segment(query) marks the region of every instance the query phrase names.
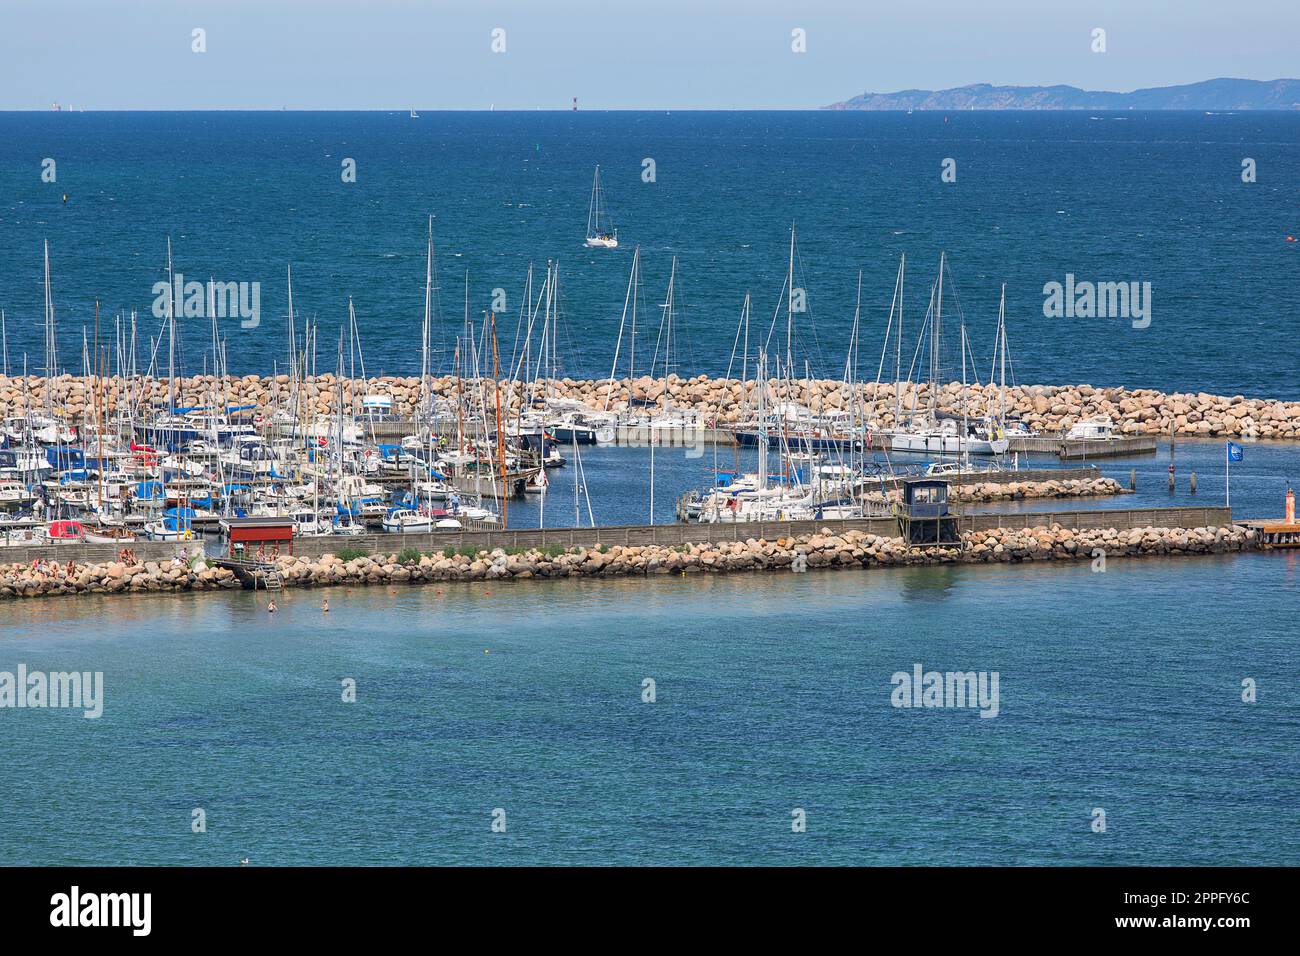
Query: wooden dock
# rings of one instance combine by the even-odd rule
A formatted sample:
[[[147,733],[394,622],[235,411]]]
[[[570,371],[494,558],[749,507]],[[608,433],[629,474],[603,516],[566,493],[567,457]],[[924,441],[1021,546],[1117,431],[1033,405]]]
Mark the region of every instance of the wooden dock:
[[[1259,533],[1261,547],[1268,549],[1293,549],[1300,548],[1300,523],[1289,524],[1279,519],[1250,519],[1236,522]]]

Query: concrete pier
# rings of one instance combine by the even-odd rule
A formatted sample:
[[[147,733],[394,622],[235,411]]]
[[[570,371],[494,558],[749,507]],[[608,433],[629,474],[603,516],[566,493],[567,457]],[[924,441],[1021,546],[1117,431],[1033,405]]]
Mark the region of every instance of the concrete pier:
[[[854,519],[608,526],[579,528],[468,530],[409,535],[377,534],[294,538],[293,554],[314,556],[351,548],[373,552],[413,549],[425,552],[468,549],[571,547],[594,547],[598,545],[676,545],[692,542],[719,542],[792,537],[828,529],[831,533],[858,530],[880,535],[897,535],[897,520],[891,517]],[[1174,507],[1162,508],[1050,510],[1007,513],[969,512],[958,517],[960,530],[1015,529],[1056,525],[1068,529],[1127,529],[1150,527],[1232,527],[1231,509],[1220,507]],[[72,543],[0,547],[0,564],[29,563],[39,557],[54,563],[115,561],[121,546]],[[180,543],[142,541],[128,546],[140,560],[168,560],[184,549],[188,555],[224,556],[225,546],[220,539],[212,538]]]
[[[488,550],[499,548],[594,547],[600,545],[678,545],[690,542],[744,541],[751,538],[773,540],[826,530],[834,534],[854,529],[880,535],[897,535],[897,520],[889,517],[859,519],[611,526],[588,528],[524,529],[455,532],[414,535],[363,535],[344,539],[329,537],[296,539],[294,554],[313,555],[329,553],[343,547],[371,551],[440,551],[447,548]],[[969,513],[959,518],[961,531],[1058,525],[1063,528],[1113,528],[1121,530],[1144,527],[1231,527],[1231,509],[1210,507],[1164,508],[1069,510],[1009,513]]]
[[[1029,438],[1016,437],[1011,439],[1010,452],[1056,455],[1063,460],[1075,460],[1126,457],[1155,454],[1157,449],[1157,437],[1153,435],[1123,436],[1106,440],[1067,440],[1061,437],[1049,437],[1041,436]]]

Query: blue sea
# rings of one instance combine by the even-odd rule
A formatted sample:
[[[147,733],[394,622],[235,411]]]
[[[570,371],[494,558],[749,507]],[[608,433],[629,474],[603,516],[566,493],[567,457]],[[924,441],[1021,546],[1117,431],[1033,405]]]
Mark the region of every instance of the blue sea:
[[[369,372],[418,372],[427,218],[432,215],[438,274],[437,363],[446,369],[467,311],[477,325],[502,289],[501,338],[512,341],[527,267],[559,262],[562,305],[559,357],[562,374],[609,375],[634,246],[642,247],[645,296],[640,328],[651,355],[672,258],[678,257],[678,372],[725,373],[744,294],[753,294],[753,338],[765,336],[781,299],[792,223],[797,231],[796,283],[808,293],[795,347],[817,373],[836,375],[842,370],[862,272],[863,367],[874,368],[900,255],[908,254],[904,321],[914,330],[925,310],[941,250],[948,253],[956,294],[945,299],[945,316],[963,315],[980,365],[990,361],[1000,286],[1005,283],[1014,377],[1023,383],[1087,383],[1298,399],[1300,346],[1294,322],[1300,229],[1300,113],[893,113],[798,112],[428,113],[56,113],[0,113],[0,307],[6,309],[11,370],[42,365],[42,241],[49,240],[62,367],[81,370],[82,334],[99,299],[105,325],[136,309],[141,353],[156,330],[153,284],[165,278],[169,236],[177,270],[191,280],[260,282],[262,323],[255,329],[225,326],[231,370],[263,373],[286,361],[286,267],[293,264],[296,312],[319,323],[320,370],[333,369],[337,332],[354,298]],[[1069,274],[1080,280],[1151,282],[1152,322],[1142,330],[1121,319],[1045,319],[1043,286]],[[598,163],[621,248],[589,251],[583,245],[593,170]],[[211,334],[207,319],[182,320],[181,367],[199,373]],[[1243,159],[1254,159],[1257,182],[1242,182]],[[956,161],[956,182],[941,182],[944,159]],[[55,160],[55,183],[41,181],[44,159]],[[343,182],[342,163],[355,160],[356,182]]]
[[[103,671],[105,710],[98,720],[70,711],[0,711],[7,771],[0,779],[0,864],[466,864],[1082,864],[1295,865],[1300,862],[1300,703],[1293,615],[1300,579],[1297,555],[1111,560],[1100,574],[1087,563],[1001,566],[284,592],[273,616],[253,593],[7,602],[0,669]],[[989,720],[974,709],[895,709],[893,673],[923,669],[998,672],[999,714]],[[356,702],[343,703],[343,680],[355,680]],[[792,832],[795,809],[806,812],[807,832]],[[205,811],[206,833],[192,832],[195,809]],[[1255,681],[1256,702],[1242,701],[1244,680]]]
[[[105,713],[0,709],[0,864],[568,864],[1300,864],[1300,654],[1293,636],[1300,558],[1273,553],[1215,557],[1026,565],[285,592],[271,616],[262,594],[173,595],[0,602],[0,670],[103,671]],[[149,311],[171,237],[177,269],[190,278],[262,283],[262,325],[223,327],[232,371],[265,372],[285,359],[285,266],[293,264],[296,309],[319,322],[323,371],[352,295],[370,373],[418,371],[427,216],[435,217],[442,363],[463,324],[466,274],[473,322],[504,288],[509,340],[528,264],[561,263],[563,373],[608,375],[634,245],[644,256],[647,355],[673,256],[678,257],[682,373],[726,371],[743,293],[753,293],[755,334],[765,334],[781,293],[792,221],[809,305],[797,348],[823,374],[840,374],[862,270],[864,366],[873,366],[900,253],[908,253],[907,322],[920,321],[941,249],[949,255],[960,311],[981,364],[989,359],[1000,284],[1005,283],[1015,379],[1300,398],[1294,325],[1300,117],[1292,114],[425,113],[0,114],[0,288],[11,370],[42,362],[42,240],[49,239],[62,363],[79,371],[83,324],[138,310],[142,352],[157,323]],[[1161,443],[1157,455],[1098,463],[1136,493],[1115,498],[997,504],[1003,510],[1221,504],[1228,494],[1221,441]],[[1042,286],[1069,273],[1099,281],[1152,281],[1154,318],[1146,330],[1112,319],[1044,319]],[[649,450],[593,447],[581,459],[596,522],[639,523],[651,518]],[[999,712],[891,707],[892,674],[922,669],[999,673]],[[1276,516],[1300,465],[1295,446],[1257,442],[1231,468],[1231,504],[1242,517]],[[657,450],[653,519],[671,521],[674,496],[723,470],[753,467],[753,452]],[[576,460],[554,472],[547,502],[511,503],[511,527],[588,523]],[[592,169],[599,162],[622,248],[595,252],[582,247]],[[182,366],[202,371],[208,321],[182,320]],[[957,182],[940,182],[942,159],[957,159]],[[1258,182],[1241,182],[1242,158],[1256,159]],[[356,159],[357,182],[340,181],[342,159]],[[40,182],[45,157],[56,159],[57,183]],[[356,703],[341,700],[344,679],[356,681]]]
[[[1295,865],[1300,863],[1300,655],[1291,618],[1300,592],[1300,553],[1216,556],[1067,563],[286,591],[268,615],[265,594],[234,593],[6,601],[0,605],[0,671],[102,671],[104,716],[88,721],[77,711],[0,710],[8,773],[0,777],[0,865],[13,864],[479,864],[1064,864]],[[1103,472],[1138,488],[1123,497],[989,504],[995,510],[1223,504],[1225,493],[1221,442],[1181,442],[1150,457],[1104,462]],[[598,522],[644,522],[650,506],[647,449],[590,449],[586,479]],[[998,672],[999,711],[892,708],[892,674],[924,670]],[[1231,473],[1231,500],[1239,516],[1275,516],[1300,459],[1289,445],[1253,443]],[[709,482],[714,459],[661,448],[656,458],[656,519],[670,522],[674,492]],[[572,510],[574,467],[558,470],[543,515],[538,501],[511,505],[511,527],[587,523]],[[343,680],[356,681],[356,703],[342,702]],[[792,832],[793,811],[805,811],[807,832]],[[205,812],[206,833],[191,832],[194,810]],[[495,810],[505,811],[506,833],[492,832]],[[1106,832],[1093,832],[1095,809],[1106,812]],[[642,702],[645,679],[654,680],[656,701]],[[1253,704],[1241,700],[1247,678],[1258,691]]]

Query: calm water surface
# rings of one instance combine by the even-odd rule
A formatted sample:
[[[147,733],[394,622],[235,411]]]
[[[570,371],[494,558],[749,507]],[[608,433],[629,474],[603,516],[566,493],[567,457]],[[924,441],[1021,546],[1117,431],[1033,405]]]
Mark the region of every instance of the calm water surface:
[[[1296,556],[1272,555],[1110,562],[1102,575],[1082,565],[941,568],[587,582],[285,592],[274,616],[254,594],[63,600],[4,604],[0,668],[103,670],[108,703],[99,721],[64,711],[2,711],[6,766],[0,785],[0,863],[259,863],[755,863],[1300,864],[1300,703],[1293,619],[1300,569]],[[891,675],[920,662],[926,669],[1000,672],[1000,715],[982,720],[974,710],[903,710],[890,707]],[[808,811],[808,833],[791,833],[791,809]],[[208,833],[190,832],[193,808],[207,810]],[[508,833],[491,833],[492,809],[506,809]],[[341,702],[341,679],[357,680],[357,703]],[[1241,681],[1257,680],[1258,703],[1241,702]],[[1109,831],[1092,833],[1090,813],[1105,808]],[[657,702],[641,702],[644,678],[656,681]]]

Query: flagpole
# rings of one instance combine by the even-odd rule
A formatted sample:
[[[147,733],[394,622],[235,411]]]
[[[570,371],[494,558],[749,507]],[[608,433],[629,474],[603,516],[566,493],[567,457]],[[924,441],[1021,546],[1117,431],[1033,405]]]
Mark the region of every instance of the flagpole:
[[[1231,442],[1225,442],[1225,507],[1230,508],[1230,460]]]

